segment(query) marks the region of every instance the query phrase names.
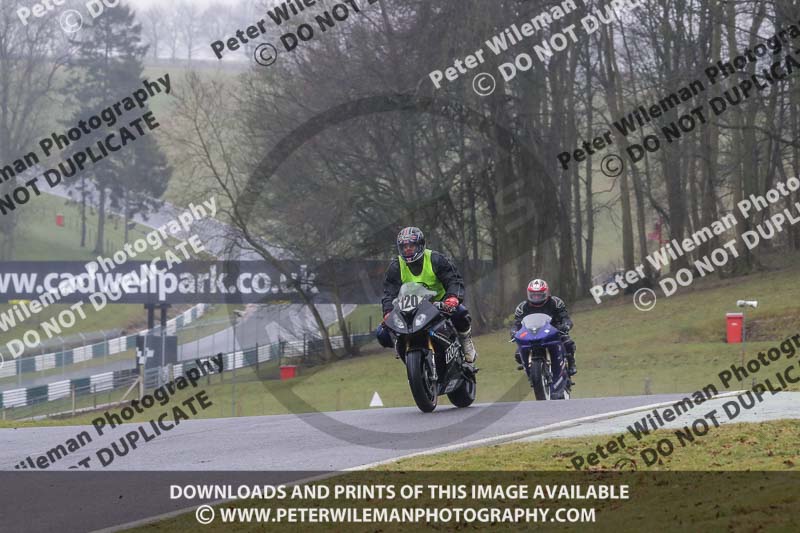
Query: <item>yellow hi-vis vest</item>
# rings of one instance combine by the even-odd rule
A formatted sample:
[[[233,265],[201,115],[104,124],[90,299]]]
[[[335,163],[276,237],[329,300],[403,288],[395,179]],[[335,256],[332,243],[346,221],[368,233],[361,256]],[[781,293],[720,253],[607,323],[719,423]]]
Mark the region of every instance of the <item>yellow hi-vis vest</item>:
[[[435,301],[441,301],[446,294],[446,290],[441,282],[434,273],[431,258],[431,250],[425,249],[423,259],[423,267],[420,275],[414,275],[409,268],[405,260],[402,256],[398,256],[401,274],[401,282],[404,284],[410,282],[414,282],[422,284],[428,289],[436,292]]]

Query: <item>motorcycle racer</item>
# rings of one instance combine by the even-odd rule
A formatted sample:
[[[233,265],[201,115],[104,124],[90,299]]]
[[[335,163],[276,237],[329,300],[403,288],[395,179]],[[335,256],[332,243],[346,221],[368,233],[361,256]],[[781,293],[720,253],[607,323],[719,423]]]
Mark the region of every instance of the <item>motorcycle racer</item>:
[[[542,313],[550,316],[552,325],[561,331],[567,358],[569,376],[575,375],[577,371],[575,360],[575,342],[568,335],[574,324],[569,316],[566,306],[562,299],[552,295],[548,284],[543,279],[534,279],[527,286],[527,299],[516,307],[514,315],[514,333],[522,327],[522,321],[525,316],[536,313]],[[514,355],[520,369],[523,367],[518,349]]]
[[[393,259],[386,270],[384,284],[384,293],[382,303],[384,322],[393,309],[393,301],[397,296],[402,285],[408,282],[418,282],[437,293],[433,300],[443,302],[452,314],[450,318],[464,348],[466,363],[473,364],[478,357],[471,335],[471,318],[467,309],[463,304],[465,289],[463,279],[453,263],[443,254],[426,248],[425,236],[418,227],[406,227],[397,235],[396,244],[399,255]],[[380,344],[388,348],[394,347],[389,329],[382,323],[375,332]]]

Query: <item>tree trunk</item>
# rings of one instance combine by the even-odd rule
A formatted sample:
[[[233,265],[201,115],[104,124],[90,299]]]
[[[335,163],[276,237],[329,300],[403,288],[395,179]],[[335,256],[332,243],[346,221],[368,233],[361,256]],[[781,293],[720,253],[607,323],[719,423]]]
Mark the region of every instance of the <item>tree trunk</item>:
[[[86,191],[86,178],[82,175],[81,179],[80,196],[81,194],[80,213],[80,222],[81,226],[80,231],[80,245],[83,249],[86,245],[87,229],[87,215],[86,210],[87,206]]]
[[[339,284],[334,281],[333,291],[335,308],[337,316],[338,326],[339,332],[343,340],[343,347],[346,354],[351,355],[357,355],[358,351],[356,346],[351,341],[350,332],[343,313],[341,299],[340,297]]]
[[[612,116],[621,116],[622,102],[621,88],[618,82],[618,74],[619,70],[615,52],[613,31],[608,27],[604,27],[602,36],[606,61],[606,75],[605,79],[606,99]],[[626,167],[619,177],[621,199],[623,260],[625,270],[631,270],[635,268],[634,259],[634,242],[632,222],[630,193],[628,179],[628,172]],[[615,138],[623,150],[628,147],[627,139],[615,131]]]
[[[97,233],[95,247],[93,251],[94,254],[102,255],[104,252],[104,231],[105,227],[106,189],[102,185],[98,184],[99,195],[98,218]]]
[[[127,198],[127,193],[125,193],[124,204],[124,242],[126,245],[129,241],[129,224],[130,216],[129,218],[130,210],[129,204]]]
[[[587,158],[586,165],[585,192],[586,197],[585,202],[586,218],[587,222],[586,253],[584,268],[584,274],[585,278],[583,282],[585,287],[590,287],[592,282],[593,272],[593,249],[594,227],[593,184],[593,169],[592,158]],[[586,45],[586,73],[587,130],[586,139],[593,137],[594,108],[593,103],[594,93],[592,83],[592,75],[593,71],[591,54],[592,48],[591,42],[587,38]],[[578,246],[583,246],[581,240],[577,241]]]

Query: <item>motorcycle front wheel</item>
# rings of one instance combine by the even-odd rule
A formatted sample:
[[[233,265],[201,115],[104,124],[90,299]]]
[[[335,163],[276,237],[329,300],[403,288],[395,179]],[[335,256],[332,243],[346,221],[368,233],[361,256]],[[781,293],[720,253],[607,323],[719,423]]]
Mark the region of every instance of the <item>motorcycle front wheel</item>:
[[[435,409],[438,403],[438,384],[432,378],[428,366],[425,362],[425,354],[421,351],[413,351],[406,354],[406,362],[409,385],[416,404],[421,411],[426,413],[431,412]]]
[[[460,408],[468,407],[473,403],[476,397],[476,382],[469,379],[465,379],[463,384],[456,390],[447,394],[448,398],[453,405]]]
[[[536,400],[550,400],[550,385],[547,374],[546,367],[547,365],[545,359],[533,359],[530,364],[529,379],[532,389],[533,389]]]

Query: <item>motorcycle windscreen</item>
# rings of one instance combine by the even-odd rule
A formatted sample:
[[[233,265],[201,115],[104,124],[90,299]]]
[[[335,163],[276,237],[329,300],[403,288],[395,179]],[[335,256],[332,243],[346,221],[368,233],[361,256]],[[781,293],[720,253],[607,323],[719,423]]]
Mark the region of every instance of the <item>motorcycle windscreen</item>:
[[[551,318],[549,315],[541,313],[536,313],[524,317],[522,321],[522,329],[526,330],[530,333],[520,340],[527,341],[536,341],[545,339],[551,336],[557,332],[557,329],[550,324]]]
[[[428,301],[437,294],[421,284],[414,282],[407,282],[401,286],[398,296],[393,301],[394,308],[404,312],[412,311],[424,301]]]

